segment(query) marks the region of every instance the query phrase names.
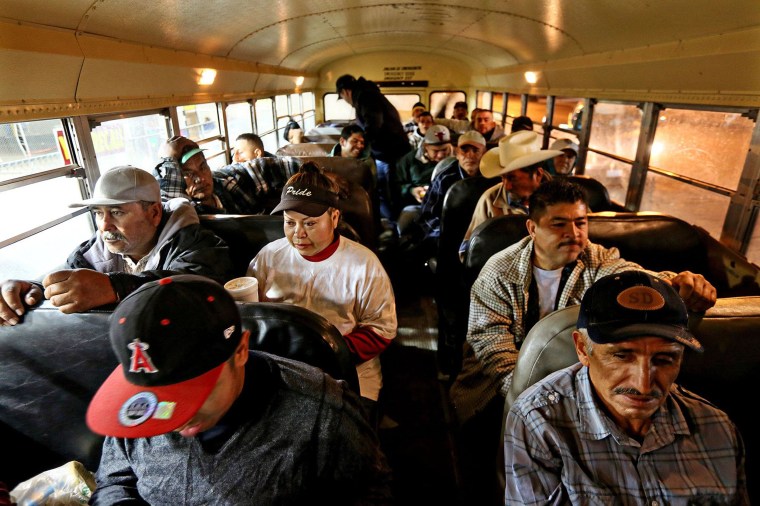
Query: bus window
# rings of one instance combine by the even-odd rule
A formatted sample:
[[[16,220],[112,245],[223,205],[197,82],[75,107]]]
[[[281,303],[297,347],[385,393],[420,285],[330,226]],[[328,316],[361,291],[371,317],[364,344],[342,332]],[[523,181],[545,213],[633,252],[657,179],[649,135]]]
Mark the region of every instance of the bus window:
[[[95,230],[89,213],[83,212],[76,216],[12,244],[0,248],[0,264],[2,268],[1,274],[4,279],[37,279],[64,263],[66,256],[81,243],[89,238]],[[13,212],[15,217],[20,214],[17,207]],[[77,195],[71,202],[79,200],[81,196]],[[55,249],[51,253],[51,245],[55,245]],[[3,193],[2,202],[7,197]],[[5,207],[0,203],[0,208]]]
[[[352,105],[341,99],[340,100],[337,93],[328,93],[323,96],[324,116],[324,121],[349,121],[355,119],[355,111]]]
[[[226,105],[226,112],[229,144],[233,146],[236,138],[241,134],[254,132],[252,120],[252,110],[251,105],[247,102],[235,103]]]
[[[299,94],[291,94],[289,97],[289,113],[292,115],[297,115],[302,113],[302,109],[301,98]],[[279,105],[278,108],[279,111]]]
[[[580,130],[580,126],[579,116],[576,111],[578,104],[583,104],[583,99],[579,98],[567,98],[555,97],[554,106],[554,110],[552,126],[563,129],[572,130]]]
[[[606,186],[612,200],[621,203],[626,202],[626,195],[631,172],[632,162],[635,158],[642,115],[641,110],[634,105],[629,105],[599,102],[595,107],[589,144],[590,148],[601,151],[601,153],[589,151],[585,167],[585,174],[598,180]],[[617,159],[612,157],[619,157],[624,160]]]
[[[429,109],[434,117],[443,118],[451,118],[453,114],[454,106],[457,102],[466,102],[466,96],[464,92],[458,91],[435,91],[430,94],[430,102]]]
[[[255,113],[256,132],[262,140],[265,150],[271,153],[275,153],[279,145],[276,136],[274,117],[274,101],[270,98],[256,100],[254,105]]]
[[[177,112],[181,131],[181,135],[197,141],[211,137],[220,135],[219,121],[216,103],[205,103],[178,107]]]
[[[730,199],[725,190],[732,192],[737,190],[755,122],[739,113],[672,109],[660,110],[641,207],[641,210],[657,211],[676,216],[707,229],[713,237],[720,238]],[[659,169],[718,187],[714,191],[697,187],[683,181],[658,174]]]
[[[510,117],[516,117],[522,115],[522,100],[520,95],[516,94],[509,94],[508,98],[507,111],[507,115]]]
[[[533,131],[543,135],[544,130],[543,126],[546,116],[546,96],[539,97],[537,96],[528,96],[527,111],[526,115],[533,121],[534,126]]]
[[[403,124],[412,119],[412,109],[414,104],[421,101],[421,98],[419,94],[392,94],[384,93],[385,96],[397,110]],[[425,107],[430,107],[430,104],[425,104]]]
[[[66,128],[60,119],[30,122],[1,124],[0,129],[0,213],[7,218],[0,230],[0,261],[3,277],[36,276],[62,263],[63,259],[50,254],[50,243],[66,251],[87,238],[92,233],[92,222],[84,210],[73,210],[67,205],[82,198],[81,187],[77,178],[64,177],[71,174],[71,169],[65,166],[73,164],[72,153],[64,132]]]
[[[315,98],[313,92],[306,92],[301,95],[302,100],[304,119],[303,117],[304,124],[303,125],[305,132],[308,132],[316,126]]]
[[[72,163],[71,158],[63,133],[63,125],[60,119],[18,123],[0,124],[0,181],[17,178]]]
[[[98,121],[91,131],[91,135],[100,170],[104,171],[119,165],[132,165],[150,171],[158,162],[160,146],[169,136],[166,118],[160,114],[152,114],[132,117]]]

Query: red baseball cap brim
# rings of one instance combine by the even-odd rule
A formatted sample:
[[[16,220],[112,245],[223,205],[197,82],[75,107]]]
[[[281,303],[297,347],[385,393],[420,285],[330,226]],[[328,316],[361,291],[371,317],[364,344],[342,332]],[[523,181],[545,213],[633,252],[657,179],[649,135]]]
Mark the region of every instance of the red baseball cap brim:
[[[121,366],[117,367],[100,387],[91,401],[86,414],[86,423],[93,432],[103,435],[124,438],[137,438],[150,437],[171,432],[183,426],[192,418],[205,402],[216,384],[226,361],[213,369],[199,376],[176,384],[152,387],[136,385],[126,380]]]

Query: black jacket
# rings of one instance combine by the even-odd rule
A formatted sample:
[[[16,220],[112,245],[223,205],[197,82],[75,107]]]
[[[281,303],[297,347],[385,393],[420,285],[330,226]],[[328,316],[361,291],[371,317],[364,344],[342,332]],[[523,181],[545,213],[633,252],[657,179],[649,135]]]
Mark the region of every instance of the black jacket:
[[[365,130],[366,141],[370,144],[373,158],[386,162],[394,162],[410,151],[410,145],[398,112],[395,108],[381,92],[378,86],[373,82],[360,77],[358,78],[352,91],[352,99],[356,114],[357,123]]]

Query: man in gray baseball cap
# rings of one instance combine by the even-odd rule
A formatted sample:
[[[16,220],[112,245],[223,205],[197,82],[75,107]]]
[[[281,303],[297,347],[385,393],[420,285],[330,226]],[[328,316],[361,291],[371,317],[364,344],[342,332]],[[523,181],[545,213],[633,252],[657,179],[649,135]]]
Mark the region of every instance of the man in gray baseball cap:
[[[64,268],[47,274],[41,281],[7,280],[0,282],[0,325],[15,325],[20,322],[27,306],[34,306],[44,297],[65,313],[81,312],[96,307],[118,302],[144,283],[174,274],[189,273],[204,275],[221,282],[230,277],[231,262],[226,244],[211,232],[201,227],[197,214],[185,199],[173,199],[162,203],[158,181],[148,172],[132,166],[120,166],[107,171],[98,179],[91,198],[73,203],[69,207],[89,207],[97,224],[97,232],[74,251],[65,262]]]

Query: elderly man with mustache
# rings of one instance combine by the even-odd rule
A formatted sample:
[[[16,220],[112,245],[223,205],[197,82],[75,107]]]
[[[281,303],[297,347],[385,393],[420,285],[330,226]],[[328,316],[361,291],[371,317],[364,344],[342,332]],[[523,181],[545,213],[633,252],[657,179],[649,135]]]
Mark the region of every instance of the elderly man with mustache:
[[[621,259],[617,248],[608,249],[588,241],[587,224],[588,205],[581,187],[560,177],[540,185],[530,196],[528,227],[529,236],[491,257],[481,271],[472,288],[467,338],[464,344],[462,369],[452,386],[450,392],[460,427],[461,458],[468,490],[481,495],[478,504],[503,504],[503,492],[498,489],[496,467],[504,399],[510,385],[520,345],[530,329],[540,318],[555,310],[580,303],[585,292],[598,278],[618,272],[644,269],[637,264]],[[666,271],[651,274],[670,283],[677,290],[689,309],[702,312],[715,304],[716,290],[703,276],[686,271],[679,274]]]
[[[201,227],[197,214],[191,205],[184,199],[172,199],[162,204],[158,181],[148,172],[132,166],[120,166],[105,172],[97,181],[92,198],[73,204],[69,207],[89,207],[94,216],[98,229],[94,236],[80,245],[68,258],[64,269],[49,273],[41,282],[18,280],[7,280],[0,282],[0,326],[17,325],[28,306],[33,306],[41,300],[43,295],[64,313],[82,312],[92,308],[118,302],[142,285],[150,281],[181,273],[204,275],[220,283],[230,278],[232,266],[227,245],[213,233]]]

